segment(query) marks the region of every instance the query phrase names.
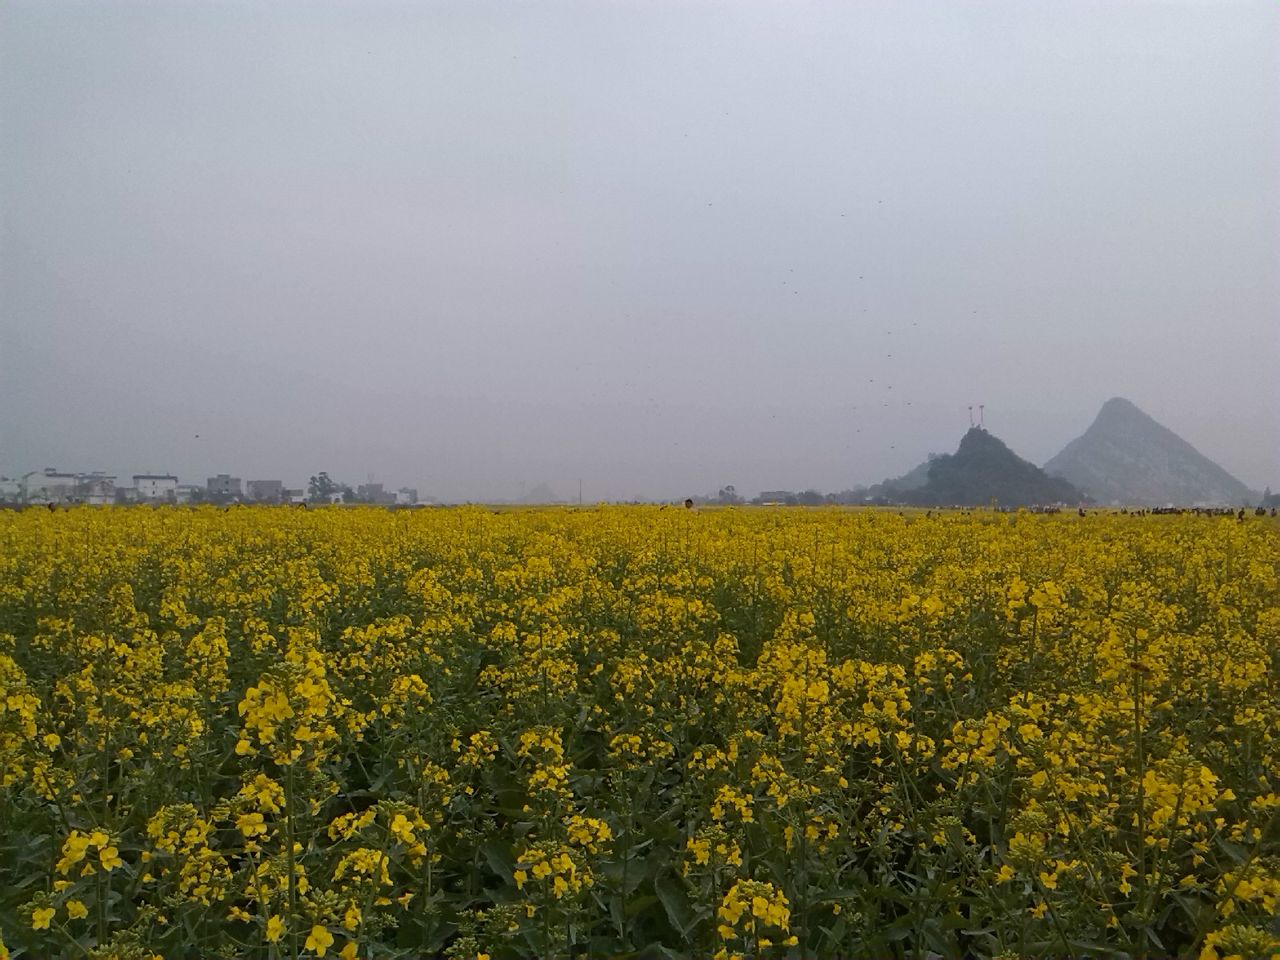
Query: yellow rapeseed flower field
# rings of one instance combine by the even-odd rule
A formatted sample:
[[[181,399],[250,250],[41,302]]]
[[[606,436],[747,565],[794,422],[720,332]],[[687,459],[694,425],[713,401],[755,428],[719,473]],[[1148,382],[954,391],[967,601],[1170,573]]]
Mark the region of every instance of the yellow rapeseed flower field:
[[[0,934],[0,957],[225,958],[995,956],[1280,957],[1280,533],[1272,519],[865,512],[612,508],[540,511],[323,509],[86,509],[0,513]]]

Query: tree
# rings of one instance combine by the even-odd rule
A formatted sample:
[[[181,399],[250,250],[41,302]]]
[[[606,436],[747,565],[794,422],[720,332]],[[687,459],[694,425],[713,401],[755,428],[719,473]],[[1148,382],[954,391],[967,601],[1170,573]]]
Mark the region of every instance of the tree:
[[[308,499],[314,503],[329,502],[333,494],[339,491],[339,485],[332,481],[326,471],[310,477],[308,485]]]
[[[744,500],[736,493],[736,489],[733,483],[719,489],[717,497],[717,502],[722,505],[740,505]]]

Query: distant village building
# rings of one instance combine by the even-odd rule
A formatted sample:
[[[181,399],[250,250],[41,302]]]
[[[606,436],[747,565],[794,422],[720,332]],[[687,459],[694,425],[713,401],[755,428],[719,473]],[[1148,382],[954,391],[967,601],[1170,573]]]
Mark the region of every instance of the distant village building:
[[[383,483],[368,483],[357,486],[357,499],[362,502],[376,504],[394,504],[397,500],[396,494],[385,491]]]
[[[106,474],[100,471],[96,471],[88,474],[80,474],[75,488],[73,497],[75,501],[92,505],[105,505],[114,504],[116,497],[115,476]]]
[[[403,487],[396,491],[395,498],[396,505],[416,505],[418,502],[418,489]]]
[[[204,498],[205,492],[205,487],[197,484],[179,484],[176,491],[176,498],[179,503],[188,504],[201,502]]]
[[[231,476],[227,474],[221,474],[207,479],[206,491],[211,499],[229,499],[242,497],[242,482],[240,478]]]
[[[177,499],[178,478],[174,475],[156,475],[142,474],[132,476],[137,501],[147,503],[158,503],[162,502],[175,503]]]
[[[285,488],[282,493],[282,501],[291,504],[305,504],[307,500],[306,490],[299,488]]]
[[[797,496],[793,491],[783,490],[773,490],[769,491],[763,491],[755,498],[753,502],[760,505],[788,505],[793,506],[798,504],[798,500]]]
[[[248,500],[259,502],[283,502],[285,492],[282,482],[278,480],[248,480],[246,484]]]
[[[16,502],[22,499],[22,491],[23,485],[21,480],[14,478],[0,477],[0,502]]]
[[[104,505],[114,503],[116,498],[115,476],[101,471],[74,473],[59,471],[53,468],[47,468],[38,474],[27,474],[26,483],[10,480],[0,481],[0,500],[13,499],[39,504],[79,504]]]
[[[47,468],[41,473],[29,478],[26,489],[26,498],[28,502],[41,503],[68,503],[72,501],[80,478],[80,474],[60,472],[55,468]]]

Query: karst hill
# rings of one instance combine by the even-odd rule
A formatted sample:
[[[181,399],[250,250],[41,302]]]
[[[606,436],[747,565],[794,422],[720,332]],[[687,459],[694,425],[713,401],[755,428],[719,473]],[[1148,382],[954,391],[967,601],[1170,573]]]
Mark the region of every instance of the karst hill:
[[[1049,474],[1067,480],[1099,503],[1154,506],[1163,505],[1246,505],[1258,502],[1258,495],[1216,463],[1126,399],[1116,397],[1107,401],[1087,430],[1046,463],[1044,469]]]
[[[908,503],[924,506],[986,506],[994,502],[1000,506],[1022,506],[1081,503],[1087,500],[1086,496],[1067,480],[1050,476],[1034,464],[1018,456],[1002,441],[981,427],[973,427],[963,436],[956,453],[935,457],[928,462],[928,479],[923,485],[902,492],[902,499]]]

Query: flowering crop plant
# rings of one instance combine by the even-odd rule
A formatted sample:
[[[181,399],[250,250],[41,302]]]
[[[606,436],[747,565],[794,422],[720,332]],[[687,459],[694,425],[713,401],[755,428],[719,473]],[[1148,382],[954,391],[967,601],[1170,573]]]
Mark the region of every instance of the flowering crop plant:
[[[80,509],[0,513],[0,957],[135,958],[906,957],[1280,957],[1280,532],[1273,519],[866,511],[601,509]]]

